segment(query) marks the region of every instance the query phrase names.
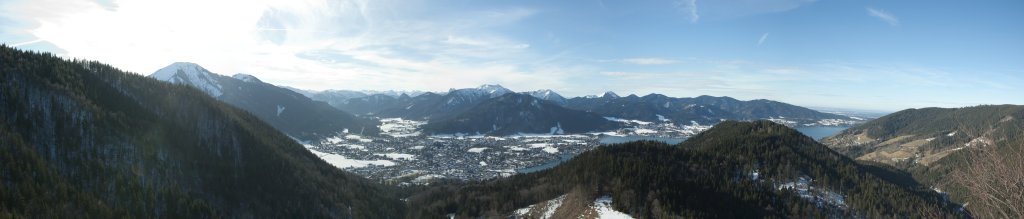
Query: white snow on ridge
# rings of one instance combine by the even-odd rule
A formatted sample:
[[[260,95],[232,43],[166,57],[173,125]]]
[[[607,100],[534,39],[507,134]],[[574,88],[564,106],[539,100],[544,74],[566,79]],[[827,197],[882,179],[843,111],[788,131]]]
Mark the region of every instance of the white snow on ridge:
[[[472,148],[468,149],[468,152],[473,153],[481,153],[486,150],[490,148],[481,147],[479,148]]]
[[[248,74],[236,74],[232,76],[233,78],[241,80],[245,82],[249,82],[250,83],[259,81],[256,77]]]
[[[280,105],[277,105],[277,116],[280,117],[280,115],[285,109],[285,107]]]
[[[176,62],[155,72],[149,76],[158,80],[174,83],[189,85],[205,92],[211,96],[218,97],[223,94],[221,86],[216,79],[215,74],[194,63],[182,62]]]

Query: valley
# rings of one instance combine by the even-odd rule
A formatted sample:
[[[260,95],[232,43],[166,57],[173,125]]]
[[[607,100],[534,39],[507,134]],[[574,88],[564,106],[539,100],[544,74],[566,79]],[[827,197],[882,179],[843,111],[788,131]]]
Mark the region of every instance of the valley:
[[[689,124],[680,126],[667,121],[649,122],[613,118],[609,117],[609,121],[619,122],[626,127],[611,131],[561,135],[548,133],[499,136],[451,134],[447,135],[426,135],[421,133],[421,126],[427,122],[392,118],[379,119],[381,136],[368,136],[355,133],[342,133],[317,142],[301,142],[308,149],[336,167],[376,180],[399,185],[411,184],[424,185],[441,180],[477,181],[500,177],[507,177],[520,173],[535,172],[553,167],[582,153],[604,145],[643,140],[652,140],[676,144],[705,130],[710,129],[714,125]],[[845,128],[832,126],[813,126],[797,128],[809,135],[831,135]]]

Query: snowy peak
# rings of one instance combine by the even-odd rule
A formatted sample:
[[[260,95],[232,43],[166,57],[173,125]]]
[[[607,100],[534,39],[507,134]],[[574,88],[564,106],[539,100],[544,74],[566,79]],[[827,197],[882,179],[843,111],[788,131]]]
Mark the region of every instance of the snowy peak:
[[[244,74],[240,73],[232,76],[232,78],[238,79],[248,83],[254,83],[252,82],[261,83],[263,82],[254,76],[248,74]]]
[[[482,85],[476,89],[483,92],[487,94],[491,97],[496,97],[509,93],[513,92],[512,91],[500,85],[494,84],[496,85],[490,85],[484,84],[486,85]]]
[[[615,93],[611,91],[606,91],[608,92],[603,93],[601,97],[604,98],[619,98],[620,96]]]
[[[544,89],[540,90],[524,92],[522,93],[541,99],[554,102],[560,104],[565,104],[567,100],[564,97],[557,93],[549,89]]]
[[[158,70],[149,76],[155,79],[168,82],[182,84],[187,84],[197,88],[215,97],[219,97],[223,93],[222,88],[218,80],[219,75],[217,75],[194,63],[184,62],[177,62]]]
[[[499,85],[483,85],[476,88],[452,89],[447,93],[447,105],[456,105],[473,102],[483,99],[498,97],[510,93],[514,92]]]

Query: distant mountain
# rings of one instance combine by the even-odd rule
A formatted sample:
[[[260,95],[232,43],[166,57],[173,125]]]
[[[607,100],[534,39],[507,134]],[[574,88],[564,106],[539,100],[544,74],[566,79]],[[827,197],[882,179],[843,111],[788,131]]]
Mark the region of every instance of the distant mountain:
[[[370,135],[374,135],[379,132],[376,121],[360,118],[319,101],[314,101],[303,95],[288,89],[265,83],[250,75],[240,74],[230,77],[215,74],[196,64],[180,62],[172,64],[153,73],[150,77],[160,80],[195,87],[220,100],[248,111],[268,123],[291,136],[304,140],[314,140],[334,135],[346,131]]]
[[[563,106],[567,104],[567,99],[555,92],[549,89],[544,89],[540,90],[524,92],[521,93],[527,94],[540,99],[549,101],[556,104]]]
[[[919,217],[936,218],[963,217],[956,213],[957,206],[944,202],[941,196],[891,170],[858,164],[793,129],[767,121],[749,122],[726,121],[676,146],[655,142],[636,142],[600,147],[582,154],[559,166],[540,172],[481,182],[437,187],[409,198],[410,214],[428,217],[440,217],[450,213],[460,218],[537,217],[547,215],[557,218],[584,215],[629,215],[636,218],[803,218],[915,218]]]
[[[727,97],[702,96],[694,98],[675,98],[653,93],[642,97],[631,95],[623,97],[611,91],[603,93],[601,96],[579,97],[568,99],[551,90],[545,89],[523,93],[566,108],[594,113],[606,117],[657,122],[668,121],[681,125],[689,125],[695,123],[710,125],[726,120],[749,120],[768,119],[791,126],[849,125],[863,121],[862,119],[820,112],[805,108],[771,100],[758,100],[742,101]],[[413,97],[382,95],[372,95],[351,98],[345,97],[332,99],[346,99],[342,101],[329,102],[336,108],[362,115],[368,115],[382,117],[399,117],[405,119],[439,121],[448,119],[465,112],[483,101],[514,92],[499,85],[485,85],[475,88],[453,89],[446,93],[440,94],[429,92]],[[316,99],[328,100],[333,98],[323,97],[316,97]],[[323,96],[327,94],[317,94]]]
[[[314,100],[325,102],[340,109],[353,113],[360,114],[364,114],[369,112],[358,112],[347,110],[351,107],[358,108],[380,108],[372,105],[362,105],[354,106],[348,103],[349,100],[371,96],[383,96],[397,98],[404,96],[413,97],[426,93],[422,91],[399,91],[391,90],[383,91],[365,90],[361,91],[347,90],[327,90],[325,91],[303,93],[308,97]]]
[[[245,85],[239,83],[258,83],[257,79],[239,74],[237,79],[197,73],[202,69],[196,66],[179,64],[181,74],[157,74],[161,79],[195,83],[201,90],[185,85],[165,83],[95,62],[65,60],[54,55],[21,51],[0,45],[0,119],[0,217],[27,218],[211,218],[233,217],[306,218],[403,218],[405,205],[392,187],[384,186],[338,169],[325,162],[299,144],[250,113],[216,100],[208,94],[222,98],[232,97],[236,89],[251,90],[264,85]]]
[[[513,92],[499,85],[485,85],[475,88],[453,89],[443,94],[428,92],[410,98],[395,97],[391,99],[376,95],[359,98],[354,98],[334,106],[340,109],[348,109],[361,114],[366,114],[384,117],[397,117],[416,120],[437,120],[447,118],[459,114],[485,100]]]
[[[791,126],[810,125],[824,125],[818,121],[829,119],[835,119],[851,121],[855,120],[845,116],[823,113],[802,107],[775,101],[761,99],[748,101],[742,101],[727,97],[700,96],[695,98],[673,98],[658,94],[651,94],[641,97],[634,95],[622,97],[609,92],[600,97],[580,97],[569,99],[566,106],[569,108],[597,113],[603,116],[649,121],[669,120],[677,124],[688,124],[695,122],[702,124],[714,124],[724,120],[742,120],[775,119],[789,121]]]
[[[525,94],[506,92],[502,96],[485,100],[462,113],[446,119],[429,121],[423,128],[426,133],[443,134],[463,133],[469,134],[506,135],[520,133],[538,133],[555,134],[578,133],[608,130],[618,128],[619,124],[610,121],[596,114],[566,109],[552,102],[547,101]]]

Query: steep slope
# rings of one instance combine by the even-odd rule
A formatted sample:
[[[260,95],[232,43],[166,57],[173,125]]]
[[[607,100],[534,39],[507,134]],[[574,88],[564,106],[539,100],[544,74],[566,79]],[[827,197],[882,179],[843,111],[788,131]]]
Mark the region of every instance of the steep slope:
[[[833,125],[834,121],[828,120],[844,120],[852,122],[851,118],[844,116],[818,112],[810,109],[770,100],[760,100],[742,101],[727,97],[700,96],[695,98],[673,98],[658,94],[651,94],[641,97],[633,95],[622,97],[607,94],[600,97],[580,97],[568,99],[566,107],[574,109],[598,113],[603,116],[650,121],[669,120],[677,124],[689,124],[693,122],[704,124],[713,124],[725,120],[740,120],[779,119],[789,121],[791,126],[814,125]]]
[[[854,158],[890,164],[906,164],[929,165],[956,151],[969,147],[979,147],[999,145],[1018,142],[1024,135],[1024,106],[1012,105],[990,105],[953,109],[935,108],[911,109],[900,111],[843,131],[838,134],[823,139],[824,143],[837,151]]]
[[[872,161],[890,165],[911,172],[916,179],[924,184],[949,193],[951,199],[972,204],[967,207],[983,216],[994,217],[1018,217],[997,213],[1002,210],[1015,209],[1017,215],[1024,215],[1024,198],[1019,195],[1024,189],[1024,174],[1020,170],[1024,165],[1024,119],[1024,106],[1014,105],[986,105],[954,109],[940,108],[908,109],[885,116],[859,126],[853,127],[833,136],[823,139],[824,143],[836,150],[859,160]],[[993,191],[977,191],[977,187]]]
[[[167,83],[122,71],[96,62],[70,61],[48,54],[20,51],[4,46],[0,46],[0,113],[0,216],[69,218],[88,217],[115,218],[176,218],[259,217],[296,218],[325,217],[394,218],[401,216],[404,207],[391,188],[382,186],[329,165],[294,141],[249,113],[221,102],[192,87]]]
[[[204,91],[217,99],[246,110],[278,129],[293,137],[303,140],[314,140],[335,135],[346,130],[350,132],[371,135],[379,133],[376,121],[360,118],[346,112],[337,109],[325,103],[313,100],[303,95],[288,89],[265,83],[250,75],[240,74],[230,77],[215,74],[193,63],[174,63],[153,73],[150,77],[160,80],[192,86]]]
[[[545,133],[554,134],[577,133],[607,130],[617,128],[619,125],[595,114],[566,109],[552,102],[541,100],[530,95],[515,93],[508,93],[502,96],[486,100],[460,114],[450,118],[441,120],[434,120],[423,126],[425,133],[442,134],[451,134],[456,133],[473,134],[506,135],[520,133]]]
[[[572,216],[587,212],[588,203],[606,197],[614,210],[639,218],[693,217],[698,218],[752,218],[775,217],[813,218],[856,217],[876,218],[905,217],[946,218],[955,217],[955,206],[944,203],[939,195],[912,184],[898,183],[886,176],[901,174],[882,169],[860,165],[790,128],[767,121],[749,122],[727,121],[676,146],[653,142],[637,142],[601,147],[582,154],[560,166],[540,172],[483,182],[439,187],[410,198],[410,215],[440,216],[451,213],[461,217],[501,217],[512,214],[535,216],[537,209],[550,210],[550,215]],[[549,200],[557,200],[558,208],[550,209]]]

